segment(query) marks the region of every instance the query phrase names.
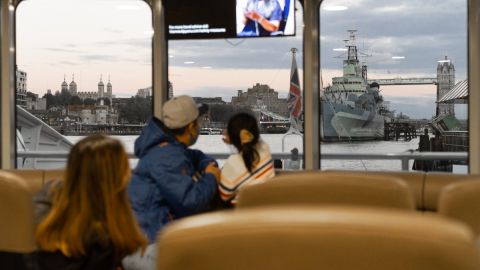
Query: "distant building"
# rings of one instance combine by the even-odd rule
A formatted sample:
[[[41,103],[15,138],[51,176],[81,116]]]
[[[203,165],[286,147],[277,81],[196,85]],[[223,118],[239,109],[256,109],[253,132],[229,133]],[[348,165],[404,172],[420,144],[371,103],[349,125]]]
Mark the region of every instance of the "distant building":
[[[28,96],[27,94],[26,103],[26,109],[29,111],[46,111],[47,107],[47,103],[45,98],[40,98],[39,99],[38,94],[34,94],[32,97],[30,92]]]
[[[146,88],[138,89],[136,95],[137,96],[145,98],[152,96],[152,87],[148,87]],[[168,83],[168,99],[171,99],[173,96],[173,86],[171,82],[169,80]]]
[[[71,118],[78,118],[82,124],[118,124],[118,112],[110,107],[105,105],[67,105],[67,115]]]
[[[232,106],[237,107],[244,107],[255,108],[259,104],[258,100],[265,106],[267,110],[276,114],[286,117],[289,115],[287,104],[287,99],[279,98],[278,96],[278,92],[271,88],[267,85],[257,83],[252,87],[245,92],[242,90],[238,90],[237,96],[232,97]]]
[[[437,66],[437,102],[441,99],[454,87],[455,83],[455,69],[453,64],[451,60],[449,60],[445,55],[445,59],[439,62]],[[455,115],[454,104],[442,103],[437,103],[437,115]]]
[[[168,99],[171,99],[173,96],[173,86],[171,82],[169,80],[168,83]]]
[[[148,87],[146,88],[138,89],[137,92],[136,96],[144,98],[150,97],[151,96],[152,88],[153,87]]]
[[[18,69],[18,66],[16,69],[16,104],[24,108],[27,108],[26,95],[27,97],[27,73],[24,71]]]
[[[101,99],[100,104],[94,105],[68,105],[66,114],[72,119],[79,119],[82,124],[118,124],[118,113],[112,105],[113,92],[113,88],[109,78],[105,92],[105,85],[100,75],[100,80],[97,85],[97,91],[88,92],[78,91],[76,83],[74,79],[74,75],[72,75],[72,81],[68,85],[65,78],[61,85],[61,93],[67,92],[74,96],[78,96],[81,100],[90,99],[96,100]],[[110,101],[110,106],[104,105],[102,101],[107,97]]]
[[[223,101],[221,97],[193,97],[194,100],[197,104],[202,103],[200,104],[215,105],[225,105],[226,103],[227,102]]]
[[[78,91],[76,82],[74,80],[74,75],[72,75],[72,81],[68,85],[64,75],[64,80],[61,85],[61,92],[67,92],[74,96],[78,96],[81,100],[90,99],[96,100],[100,98],[107,98],[111,101],[113,97],[113,88],[109,78],[106,91],[105,90],[105,86],[102,80],[102,76],[100,76],[100,80],[97,86],[97,91],[87,92]]]

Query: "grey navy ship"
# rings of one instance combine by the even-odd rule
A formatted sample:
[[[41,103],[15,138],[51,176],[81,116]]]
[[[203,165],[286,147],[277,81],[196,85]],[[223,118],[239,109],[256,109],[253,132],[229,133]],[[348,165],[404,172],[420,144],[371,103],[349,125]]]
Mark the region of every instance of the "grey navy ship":
[[[357,48],[355,41],[355,34],[356,30],[347,30],[350,34],[349,40],[346,40],[347,57],[343,61],[343,76],[332,78],[332,85],[326,87],[323,92],[321,98],[321,133],[322,141],[345,141],[382,139],[384,136],[384,123],[387,117],[383,114],[386,110],[383,104],[383,98],[380,94],[378,84],[374,82],[369,85],[367,82],[367,65],[360,65]]]

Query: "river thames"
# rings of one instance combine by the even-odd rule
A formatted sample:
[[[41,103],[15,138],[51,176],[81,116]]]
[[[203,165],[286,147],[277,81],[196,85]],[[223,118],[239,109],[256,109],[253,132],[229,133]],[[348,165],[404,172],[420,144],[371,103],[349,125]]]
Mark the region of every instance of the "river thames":
[[[400,153],[411,150],[416,150],[418,147],[418,138],[408,141],[377,141],[321,143],[321,153]],[[373,170],[392,171],[401,170],[401,162],[398,160],[321,160],[321,169],[341,169],[364,170]],[[285,137],[284,143],[282,152],[282,144],[283,134],[262,134],[261,137],[269,146],[272,153],[290,152],[291,149],[295,147],[299,150],[300,154],[303,152],[303,137],[295,135]],[[193,148],[202,150],[206,153],[231,153],[231,147],[228,147],[222,140],[222,135],[201,135]],[[138,136],[112,136],[122,141],[127,151],[133,153],[134,141]],[[74,143],[84,136],[68,136],[66,137]],[[136,161],[132,159],[132,166],[135,166]],[[410,167],[411,169],[413,161],[411,161]]]

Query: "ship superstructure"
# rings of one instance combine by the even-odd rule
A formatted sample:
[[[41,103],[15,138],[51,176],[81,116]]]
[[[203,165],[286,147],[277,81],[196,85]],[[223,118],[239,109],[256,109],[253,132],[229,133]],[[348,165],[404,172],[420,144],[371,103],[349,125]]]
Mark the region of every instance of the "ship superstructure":
[[[349,38],[346,42],[346,59],[343,60],[343,76],[332,78],[332,85],[325,88],[322,96],[321,109],[321,136],[324,141],[366,140],[383,138],[384,134],[384,124],[385,118],[380,112],[384,110],[383,103],[383,99],[379,92],[379,86],[376,82],[368,86],[367,79],[367,65],[360,65],[355,37],[356,30],[348,30],[349,34]]]

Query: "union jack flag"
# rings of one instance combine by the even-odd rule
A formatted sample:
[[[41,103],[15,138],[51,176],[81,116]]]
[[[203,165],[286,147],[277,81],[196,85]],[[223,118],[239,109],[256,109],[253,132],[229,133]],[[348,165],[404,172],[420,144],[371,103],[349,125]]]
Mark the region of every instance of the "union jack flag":
[[[299,81],[298,70],[295,58],[295,54],[293,54],[290,79],[290,87],[289,94],[287,102],[287,105],[290,113],[290,117],[297,119],[301,114],[302,110],[301,97],[300,85]]]

